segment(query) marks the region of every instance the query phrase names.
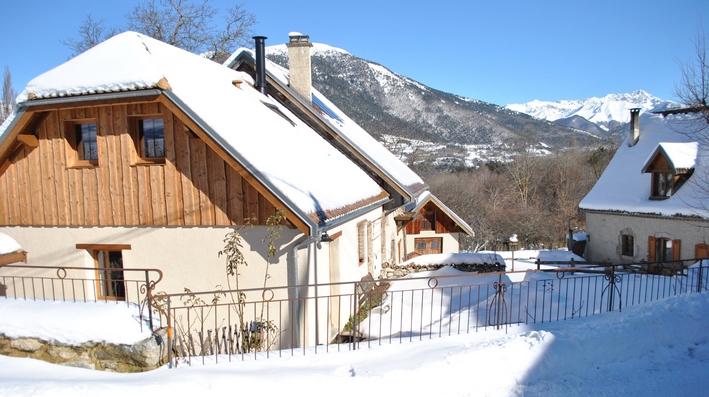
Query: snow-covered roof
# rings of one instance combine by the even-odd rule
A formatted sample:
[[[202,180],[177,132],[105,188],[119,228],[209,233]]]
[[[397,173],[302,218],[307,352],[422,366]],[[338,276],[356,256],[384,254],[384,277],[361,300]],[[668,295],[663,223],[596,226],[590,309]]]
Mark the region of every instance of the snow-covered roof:
[[[316,89],[312,87],[312,95],[313,105],[321,109],[319,114],[332,130],[346,141],[352,149],[363,155],[413,197],[425,187],[424,181],[404,163],[379,142]],[[272,78],[284,87],[289,86],[289,70],[273,62],[266,60],[266,71]],[[245,54],[250,60],[254,57],[252,49],[240,48],[225,61],[225,65],[232,66]]]
[[[259,179],[272,189],[275,194],[295,210],[321,224],[330,219],[352,211],[384,195],[382,189],[361,169],[278,102],[261,94],[249,84],[233,85],[234,80],[253,82],[250,76],[138,33],[126,32],[117,35],[59,66],[33,79],[19,97],[19,102],[35,99],[169,87],[165,92],[172,100],[178,102],[211,133],[216,134],[216,140]],[[7,131],[0,131],[5,136]]]
[[[687,172],[695,167],[698,149],[698,142],[660,142],[657,147],[648,158],[644,164],[643,168],[643,172],[647,172],[648,168],[659,153],[662,153],[669,162],[674,172]]]
[[[635,145],[629,146],[627,136],[602,175],[591,190],[579,204],[580,209],[666,216],[681,216],[709,218],[709,192],[706,186],[707,177],[709,177],[709,148],[706,142],[696,142],[699,135],[706,135],[708,126],[704,120],[693,115],[681,115],[664,117],[647,112],[640,117],[640,137]],[[677,168],[694,167],[694,172],[680,188],[668,198],[663,200],[651,200],[651,174],[643,172],[644,166],[658,148],[662,148]]]
[[[448,207],[437,197],[429,191],[425,191],[417,196],[414,207],[409,211],[414,212],[418,212],[423,206],[429,202],[432,202],[452,219],[464,232],[470,236],[475,236],[474,232],[470,226],[452,210]]]

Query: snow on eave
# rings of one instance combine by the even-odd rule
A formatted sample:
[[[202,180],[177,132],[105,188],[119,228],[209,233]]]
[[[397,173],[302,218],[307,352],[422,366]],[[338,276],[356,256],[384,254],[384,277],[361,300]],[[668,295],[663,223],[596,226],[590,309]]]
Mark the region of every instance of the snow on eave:
[[[461,218],[438,198],[429,191],[425,191],[418,196],[416,200],[416,205],[411,212],[417,212],[425,205],[429,202],[433,202],[457,224],[467,234],[471,237],[475,236],[473,229]]]

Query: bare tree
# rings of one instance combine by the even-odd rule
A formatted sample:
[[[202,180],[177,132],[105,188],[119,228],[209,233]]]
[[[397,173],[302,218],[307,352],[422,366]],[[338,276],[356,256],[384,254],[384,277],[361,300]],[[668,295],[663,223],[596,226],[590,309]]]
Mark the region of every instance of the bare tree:
[[[189,0],[148,0],[135,7],[127,17],[127,29],[136,31],[167,43],[204,56],[217,62],[223,62],[237,46],[245,43],[255,22],[255,16],[238,4],[227,10],[223,20],[219,21],[220,13],[206,0],[200,2]],[[119,29],[107,29],[103,22],[88,16],[79,28],[79,39],[64,42],[77,54],[90,48],[116,33]]]
[[[675,89],[676,95],[685,106],[699,109],[704,118],[709,124],[709,59],[707,55],[706,40],[703,30],[700,29],[694,42],[695,52],[691,61],[682,65],[681,76],[681,80],[679,84]]]
[[[16,94],[12,86],[12,77],[9,68],[5,67],[3,77],[2,96],[0,100],[0,124],[9,116],[13,109],[16,96]]]
[[[106,28],[103,20],[95,20],[89,13],[85,18],[79,27],[79,37],[76,39],[66,39],[63,43],[72,50],[73,55],[77,55],[93,47],[103,41],[116,34],[118,30],[111,28]]]

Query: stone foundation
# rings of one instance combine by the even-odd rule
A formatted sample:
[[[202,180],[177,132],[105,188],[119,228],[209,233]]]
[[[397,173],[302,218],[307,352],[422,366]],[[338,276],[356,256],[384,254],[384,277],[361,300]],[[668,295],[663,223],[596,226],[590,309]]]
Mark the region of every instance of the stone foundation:
[[[72,345],[32,338],[10,338],[0,333],[0,354],[16,357],[27,357],[64,365],[92,369],[120,372],[138,372],[150,370],[158,367],[166,361],[166,333],[164,328],[151,337],[132,345],[125,345],[90,342],[77,345]]]

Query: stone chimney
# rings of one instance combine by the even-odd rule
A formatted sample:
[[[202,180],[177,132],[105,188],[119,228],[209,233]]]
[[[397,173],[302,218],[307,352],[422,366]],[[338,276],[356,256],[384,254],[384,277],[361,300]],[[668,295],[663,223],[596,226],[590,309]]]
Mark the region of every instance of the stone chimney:
[[[640,135],[640,126],[639,122],[640,108],[630,108],[630,121],[629,142],[629,146],[634,146],[639,139]]]
[[[293,89],[309,103],[312,102],[311,92],[312,88],[311,57],[310,53],[312,45],[308,35],[296,32],[289,33],[288,52],[289,86]]]

